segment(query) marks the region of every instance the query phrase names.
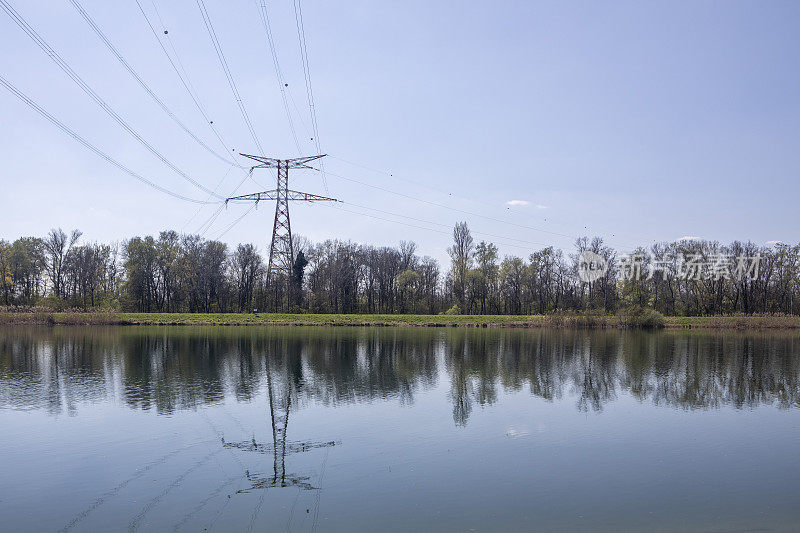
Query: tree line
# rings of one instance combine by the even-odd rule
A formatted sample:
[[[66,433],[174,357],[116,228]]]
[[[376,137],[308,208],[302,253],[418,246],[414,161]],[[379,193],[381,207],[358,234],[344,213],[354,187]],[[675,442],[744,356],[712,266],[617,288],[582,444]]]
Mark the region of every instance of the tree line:
[[[768,247],[739,241],[724,245],[714,241],[690,240],[661,243],[637,249],[633,255],[617,252],[598,237],[577,239],[571,252],[548,246],[524,256],[499,256],[497,245],[485,241],[475,242],[467,224],[463,221],[454,227],[452,244],[447,250],[451,263],[443,268],[435,259],[417,254],[415,242],[403,241],[397,246],[372,246],[334,239],[315,244],[300,236],[294,238],[295,258],[290,275],[267,276],[266,260],[254,244],[240,244],[233,249],[222,242],[170,231],[111,244],[83,243],[81,231],[52,230],[44,237],[24,237],[11,242],[0,240],[0,302],[7,306],[45,306],[55,308],[108,308],[123,311],[158,312],[260,312],[284,311],[317,313],[528,314],[594,311],[612,313],[628,308],[650,308],[666,315],[710,315],[736,313],[800,313],[800,245],[775,244]],[[758,270],[736,278],[720,268],[720,257],[758,258]],[[585,252],[600,259],[605,269],[589,280],[579,276]],[[687,275],[686,266],[693,261],[709,269],[710,275]],[[636,257],[640,276],[624,275],[634,267],[630,257]]]

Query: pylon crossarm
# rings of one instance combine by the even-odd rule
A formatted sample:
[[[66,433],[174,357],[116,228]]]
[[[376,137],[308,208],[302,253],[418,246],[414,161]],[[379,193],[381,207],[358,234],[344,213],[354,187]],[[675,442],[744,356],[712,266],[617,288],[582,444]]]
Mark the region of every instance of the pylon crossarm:
[[[317,201],[329,201],[338,202],[338,200],[334,198],[326,197],[314,194],[290,190],[287,190],[287,200],[304,201],[314,202]]]
[[[288,163],[288,168],[306,168],[308,169],[313,168],[305,164],[309,162],[324,157],[325,157],[326,154],[318,155],[298,158],[286,160],[287,165]]]
[[[281,161],[280,159],[266,157],[246,154],[240,152],[240,155],[262,163],[261,165],[257,165],[252,168],[273,168],[278,167]]]
[[[241,153],[240,154],[241,156],[249,158],[262,164],[252,167],[255,168],[277,168],[281,166],[288,168],[313,168],[306,165],[309,162],[326,156],[326,154],[290,159],[285,160]]]
[[[225,202],[234,201],[251,201],[274,200],[278,199],[278,190],[270,190],[233,197],[227,198]]]
[[[281,199],[277,190],[266,191],[227,198],[226,203],[230,201],[253,201],[276,200]],[[306,201],[310,202],[323,201],[330,201],[337,202],[337,199],[298,191],[287,190],[285,200],[294,201]]]

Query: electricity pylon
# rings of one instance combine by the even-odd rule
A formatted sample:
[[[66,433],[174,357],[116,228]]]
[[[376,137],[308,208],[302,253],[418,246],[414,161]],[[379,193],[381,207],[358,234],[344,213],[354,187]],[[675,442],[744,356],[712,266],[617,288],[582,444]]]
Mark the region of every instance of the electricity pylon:
[[[276,200],[276,206],[267,275],[268,281],[274,273],[284,273],[289,278],[291,274],[294,261],[294,253],[289,212],[289,201],[303,201],[307,202],[330,201],[336,202],[336,199],[288,189],[288,177],[289,169],[314,169],[305,164],[325,156],[326,154],[285,160],[245,154],[239,154],[261,163],[252,168],[277,168],[277,189],[227,198],[226,203],[230,201],[247,201]]]

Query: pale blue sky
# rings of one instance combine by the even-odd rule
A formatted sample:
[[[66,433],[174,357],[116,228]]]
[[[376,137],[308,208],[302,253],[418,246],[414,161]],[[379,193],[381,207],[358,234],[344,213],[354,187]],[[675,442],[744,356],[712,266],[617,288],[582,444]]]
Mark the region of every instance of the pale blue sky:
[[[420,252],[445,260],[451,224],[463,219],[482,238],[499,242],[502,253],[526,255],[547,243],[570,250],[574,235],[599,235],[620,249],[690,235],[711,239],[797,242],[800,156],[800,4],[789,2],[400,2],[303,0],[303,12],[321,143],[331,172],[425,200],[420,202],[328,175],[329,194],[345,201],[345,210],[364,212],[363,205],[443,225],[439,226],[375,212],[370,214],[438,230],[432,232],[321,206],[292,205],[293,230],[316,241],[336,237],[377,244],[416,240]],[[80,228],[88,241],[112,241],[172,228],[193,233],[216,207],[198,208],[145,186],[86,150],[0,87],[0,239],[45,234],[50,227]],[[161,152],[203,185],[229,195],[241,177],[189,139],[149,98],[99,40],[68,0],[3,0],[9,2],[101,97]],[[182,195],[207,197],[155,159],[93,102],[0,10],[0,74],[81,135],[135,171]],[[265,35],[254,0],[204,0],[249,115],[268,157],[296,157]],[[154,0],[191,81],[223,137],[236,151],[257,152],[226,82],[195,0]],[[217,150],[223,150],[179,82],[133,0],[80,2],[141,77],[198,136]],[[280,64],[302,119],[289,101],[305,155],[315,152],[306,127],[310,124],[291,0],[268,2]],[[226,243],[253,242],[265,251],[271,230],[273,206],[264,203],[221,237]],[[290,175],[293,189],[326,194],[319,173],[303,170]],[[205,236],[215,237],[247,209],[229,205]],[[256,180],[273,189],[274,174],[256,170]],[[389,172],[391,176],[344,163],[342,159]],[[139,0],[156,23],[152,0]],[[236,192],[254,192],[260,188],[250,181]],[[445,205],[489,218],[453,211],[432,204]],[[529,204],[507,206],[512,199]]]

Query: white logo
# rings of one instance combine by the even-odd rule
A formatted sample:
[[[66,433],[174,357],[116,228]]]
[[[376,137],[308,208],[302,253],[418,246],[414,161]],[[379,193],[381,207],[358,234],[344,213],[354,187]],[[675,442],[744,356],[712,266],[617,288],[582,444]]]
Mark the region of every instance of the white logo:
[[[604,258],[597,254],[588,250],[583,252],[579,255],[578,262],[578,276],[582,282],[590,283],[600,279],[606,273],[608,266],[607,262]]]

